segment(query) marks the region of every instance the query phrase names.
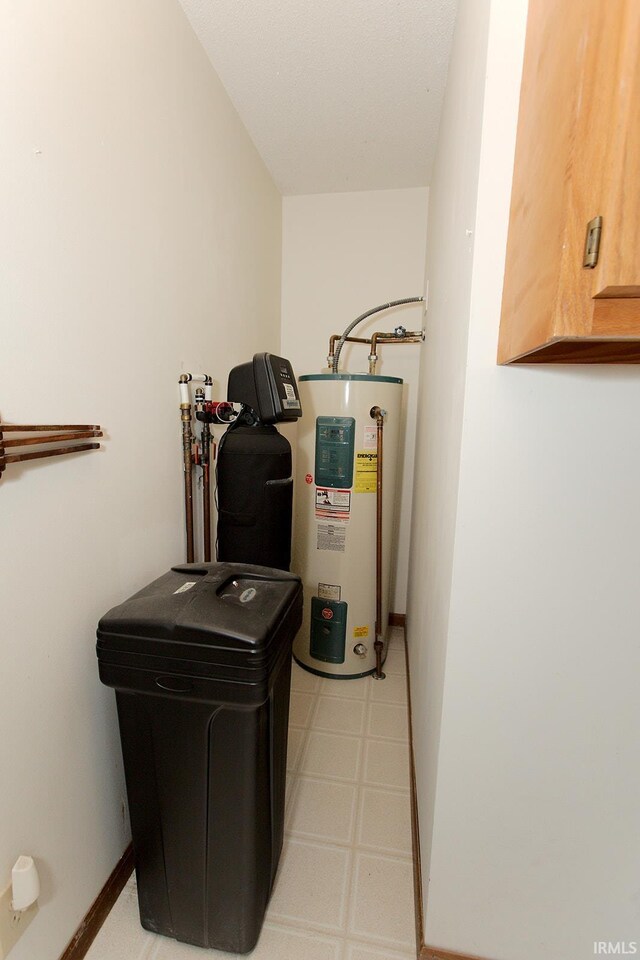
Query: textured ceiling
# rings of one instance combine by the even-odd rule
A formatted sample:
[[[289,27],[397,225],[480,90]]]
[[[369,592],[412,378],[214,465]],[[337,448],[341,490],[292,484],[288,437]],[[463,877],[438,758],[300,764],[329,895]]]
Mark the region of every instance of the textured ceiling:
[[[421,186],[429,182],[447,71],[457,0],[180,0],[183,7],[272,176],[283,194],[313,193]]]

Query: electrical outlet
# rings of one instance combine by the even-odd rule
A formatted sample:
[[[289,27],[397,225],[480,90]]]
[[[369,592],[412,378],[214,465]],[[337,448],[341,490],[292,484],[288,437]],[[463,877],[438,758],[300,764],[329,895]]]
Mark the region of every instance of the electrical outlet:
[[[17,912],[12,910],[12,887],[10,883],[7,888],[0,893],[0,960],[4,960],[12,948],[25,931],[38,912],[38,906],[37,902],[24,911]]]

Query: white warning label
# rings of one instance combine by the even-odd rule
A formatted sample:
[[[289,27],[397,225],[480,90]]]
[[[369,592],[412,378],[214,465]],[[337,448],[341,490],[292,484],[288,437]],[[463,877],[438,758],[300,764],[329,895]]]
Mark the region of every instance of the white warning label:
[[[317,549],[338,552],[345,552],[346,542],[346,526],[339,523],[317,523]]]
[[[180,587],[174,591],[174,594],[179,594],[187,591],[191,589],[195,586],[197,581],[191,582],[187,581]]]
[[[300,409],[300,403],[296,396],[293,385],[285,382],[283,385],[285,390],[285,397],[282,401],[283,407],[286,409]]]
[[[351,502],[351,494],[349,490],[331,489],[316,487],[316,500],[315,511],[317,517],[333,517],[343,520],[348,520],[350,516]]]
[[[377,449],[377,426],[364,425],[363,446],[363,450],[373,450]]]
[[[317,594],[320,599],[336,601],[340,601],[341,597],[341,586],[319,582]]]

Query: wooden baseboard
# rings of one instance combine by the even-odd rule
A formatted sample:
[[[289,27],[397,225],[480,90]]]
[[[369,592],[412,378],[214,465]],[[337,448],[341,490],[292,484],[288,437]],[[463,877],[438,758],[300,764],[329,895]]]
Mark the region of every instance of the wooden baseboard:
[[[127,848],[102,889],[61,956],[59,960],[82,960],[86,955],[93,941],[124,887],[134,867],[133,849],[131,843]]]
[[[405,628],[406,624],[406,614],[389,613],[388,622],[390,626],[399,626]]]
[[[411,822],[414,884],[414,898],[416,925],[416,955],[421,960],[424,940],[422,881],[419,828],[413,735],[409,652],[405,638],[406,675],[407,683],[410,780]],[[390,615],[389,619],[391,624],[391,616],[397,615]]]

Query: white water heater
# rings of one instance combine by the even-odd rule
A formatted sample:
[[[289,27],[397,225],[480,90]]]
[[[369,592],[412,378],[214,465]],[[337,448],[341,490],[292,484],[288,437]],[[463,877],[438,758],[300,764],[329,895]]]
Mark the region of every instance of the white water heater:
[[[375,672],[376,563],[378,503],[377,480],[379,439],[376,417],[370,413],[376,407],[383,411],[382,495],[381,636],[384,646],[382,657],[386,657],[389,604],[390,561],[402,403],[403,380],[393,377],[359,374],[327,373],[299,377],[298,382],[303,414],[298,424],[298,446],[295,491],[295,513],[292,569],[302,577],[304,588],[303,624],[294,643],[294,658],[305,668],[324,677],[356,678]]]

